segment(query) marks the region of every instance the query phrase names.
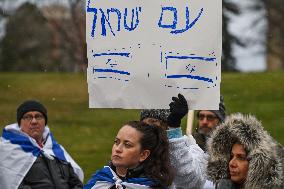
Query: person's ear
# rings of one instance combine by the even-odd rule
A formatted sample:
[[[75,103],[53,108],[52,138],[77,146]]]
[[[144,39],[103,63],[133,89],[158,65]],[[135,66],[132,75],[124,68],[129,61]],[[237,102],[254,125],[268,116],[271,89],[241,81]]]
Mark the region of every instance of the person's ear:
[[[140,153],[140,157],[139,161],[142,162],[146,160],[149,156],[150,154],[150,150],[144,150]]]

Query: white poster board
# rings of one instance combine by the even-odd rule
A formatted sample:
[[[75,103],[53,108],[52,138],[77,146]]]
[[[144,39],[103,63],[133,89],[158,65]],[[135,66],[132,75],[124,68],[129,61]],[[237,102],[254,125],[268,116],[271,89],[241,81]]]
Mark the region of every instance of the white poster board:
[[[221,72],[222,22],[222,1],[217,0],[125,0],[87,0],[86,5],[86,33],[88,64],[87,77],[90,108],[129,108],[133,109],[156,108],[169,108],[168,104],[171,102],[171,97],[181,93],[187,98],[190,109],[218,109],[220,92]]]

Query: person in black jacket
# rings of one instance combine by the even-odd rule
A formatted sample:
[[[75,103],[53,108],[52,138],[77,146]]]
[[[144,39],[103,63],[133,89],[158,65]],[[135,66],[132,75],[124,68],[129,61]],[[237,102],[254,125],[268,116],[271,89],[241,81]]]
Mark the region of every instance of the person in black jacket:
[[[68,189],[70,188],[75,189],[79,189],[83,188],[83,184],[75,173],[70,163],[61,160],[57,158],[49,159],[42,155],[40,155],[36,160],[24,178],[20,185],[18,189],[56,189]]]
[[[1,159],[0,164],[0,178],[1,188],[10,189],[79,189],[83,188],[83,172],[80,168],[62,146],[57,143],[47,125],[47,109],[40,103],[33,100],[29,100],[20,105],[17,110],[17,123],[6,126],[3,130],[0,142],[0,155]]]

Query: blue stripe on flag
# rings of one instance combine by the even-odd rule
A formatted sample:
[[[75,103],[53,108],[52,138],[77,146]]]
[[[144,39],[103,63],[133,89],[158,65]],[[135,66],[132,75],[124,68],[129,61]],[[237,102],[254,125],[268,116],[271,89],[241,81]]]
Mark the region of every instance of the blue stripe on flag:
[[[52,134],[50,132],[50,136],[52,141],[52,149],[56,157],[60,159],[60,160],[67,161],[65,156],[64,153],[64,152],[60,146],[55,140]]]
[[[115,184],[116,180],[113,178],[115,178],[110,169],[112,169],[108,166],[105,166],[104,168],[96,172],[87,183],[84,187],[84,189],[90,189],[99,181],[103,181],[108,182],[114,184]],[[147,178],[130,178],[123,181],[125,182],[142,185],[147,186],[152,186],[156,183],[151,179]]]
[[[37,157],[40,153],[40,149],[34,146],[31,141],[30,141],[28,137],[11,132],[4,129],[2,135],[2,137],[6,139],[7,140],[9,140],[12,144],[16,144],[20,146],[25,152],[31,153],[35,156]]]

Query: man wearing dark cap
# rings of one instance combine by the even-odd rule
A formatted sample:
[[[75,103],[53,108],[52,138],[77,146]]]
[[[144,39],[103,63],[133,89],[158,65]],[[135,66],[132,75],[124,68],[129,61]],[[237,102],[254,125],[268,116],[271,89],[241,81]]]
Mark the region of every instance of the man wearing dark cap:
[[[17,110],[17,122],[20,127],[21,131],[27,134],[31,137],[36,141],[38,145],[42,147],[44,142],[43,138],[44,128],[45,130],[45,125],[47,125],[47,111],[43,105],[35,101],[26,101],[19,106]]]
[[[197,126],[196,131],[193,135],[198,145],[205,151],[206,151],[206,143],[207,139],[215,128],[219,125],[224,122],[226,116],[225,107],[223,96],[220,96],[219,110],[203,110],[197,111],[197,116],[198,122]]]
[[[0,142],[0,188],[11,189],[79,189],[83,188],[83,172],[81,169],[61,145],[58,144],[54,138],[47,125],[48,117],[46,108],[39,102],[33,100],[29,100],[22,103],[17,109],[17,123],[6,126],[3,130]]]

